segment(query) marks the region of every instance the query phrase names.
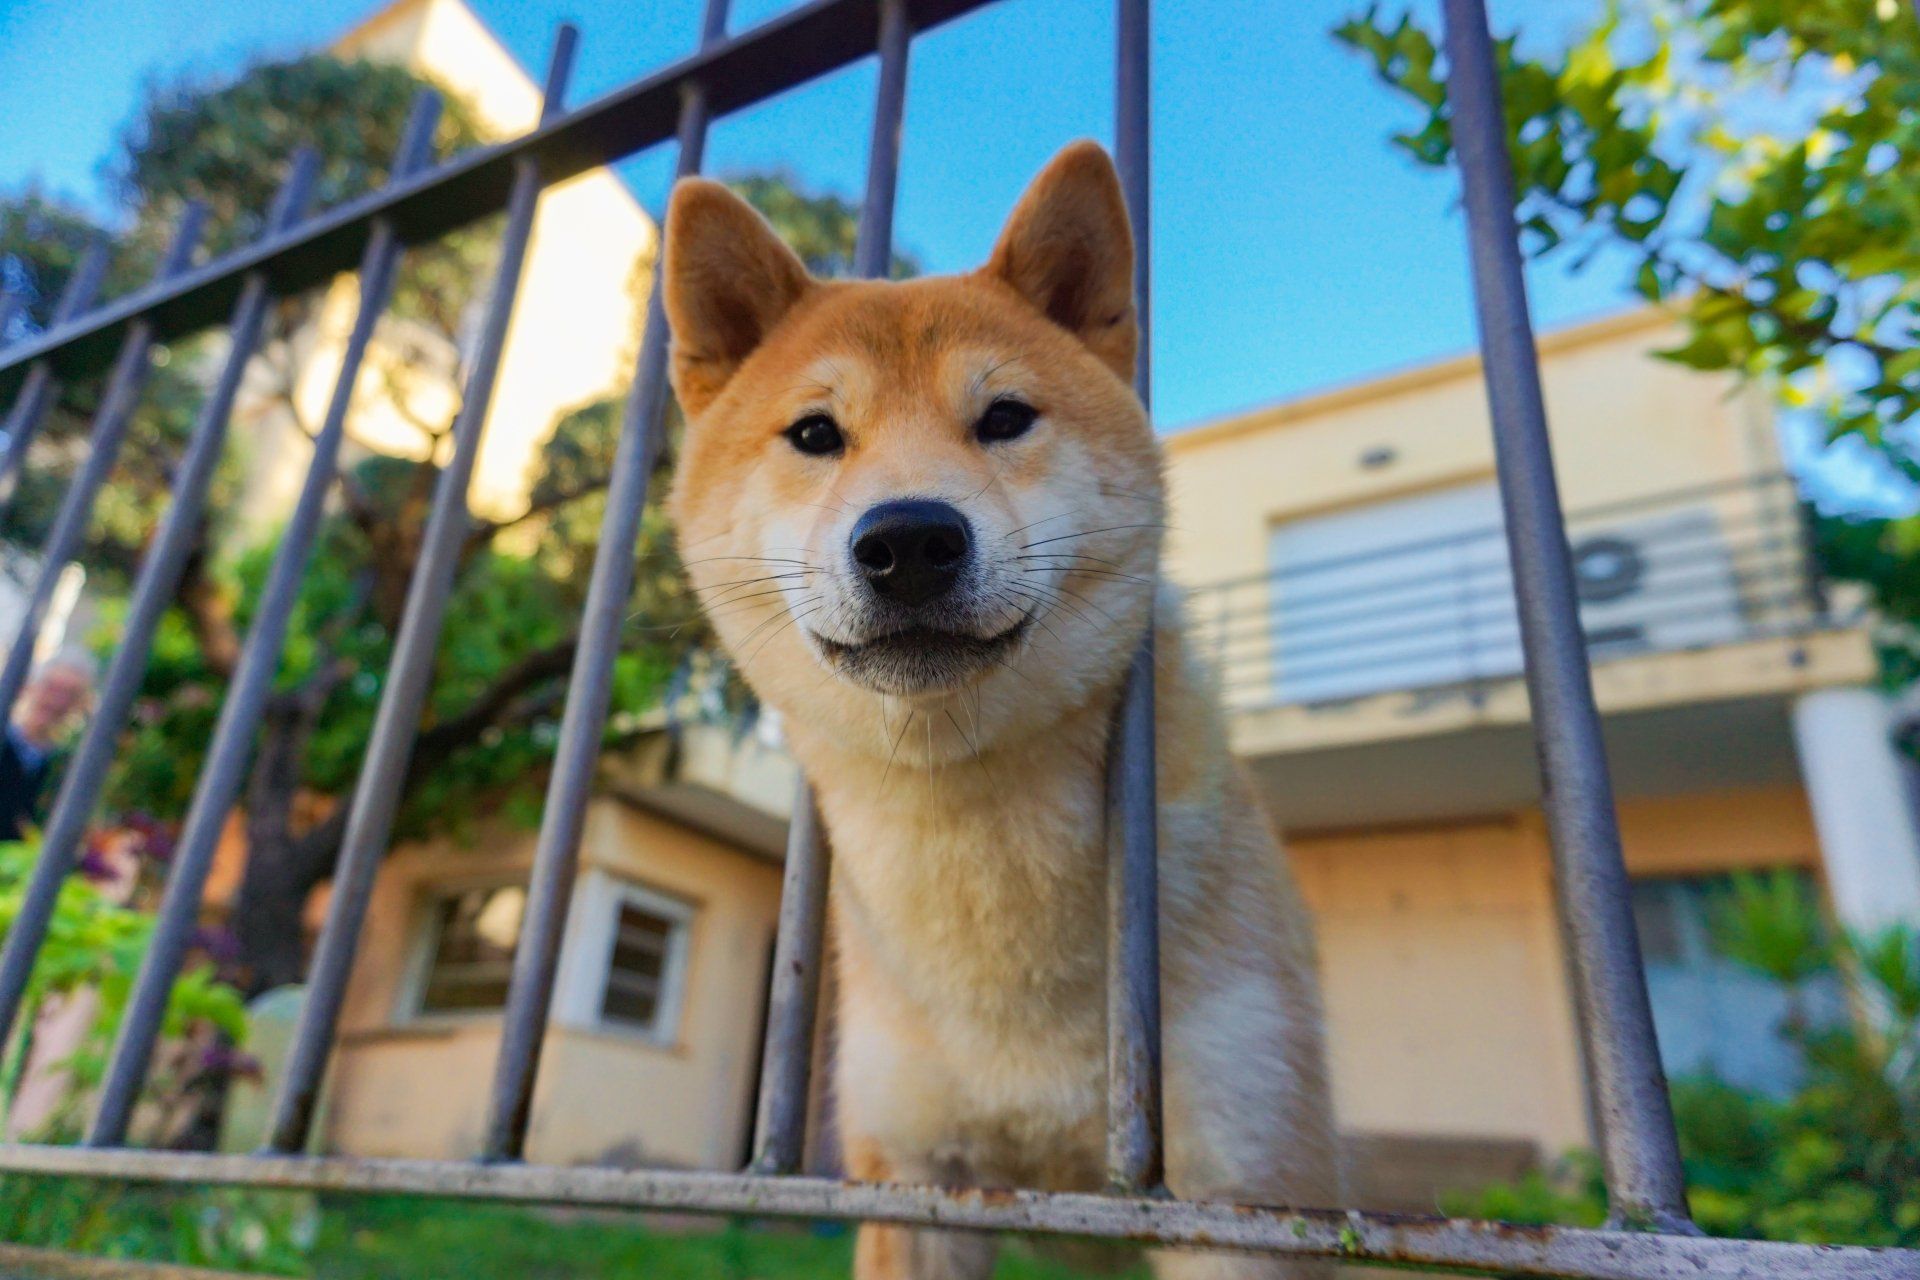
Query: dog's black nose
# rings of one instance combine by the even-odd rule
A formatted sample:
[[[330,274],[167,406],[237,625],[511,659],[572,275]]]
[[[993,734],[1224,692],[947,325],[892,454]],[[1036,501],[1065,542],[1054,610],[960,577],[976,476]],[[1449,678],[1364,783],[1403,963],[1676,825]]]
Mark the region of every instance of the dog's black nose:
[[[860,573],[875,593],[904,605],[921,605],[947,593],[958,579],[970,555],[970,528],[963,514],[946,503],[921,499],[881,502],[862,515],[852,531],[852,555]]]

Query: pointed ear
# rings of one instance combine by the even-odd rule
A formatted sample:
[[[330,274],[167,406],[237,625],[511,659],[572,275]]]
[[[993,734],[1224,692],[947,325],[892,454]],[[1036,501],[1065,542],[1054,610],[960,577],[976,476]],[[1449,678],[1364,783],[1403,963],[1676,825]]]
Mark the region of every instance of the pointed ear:
[[[662,274],[663,304],[671,329],[671,380],[685,413],[696,417],[724,387],[738,367],[814,284],[803,264],[753,208],[721,184],[703,179],[684,179],[675,186],[668,209]]]
[[[1095,142],[1079,141],[1062,150],[1038,176],[1016,206],[983,272],[1008,284],[1046,316],[1076,336],[1128,383],[1133,383],[1138,331],[1133,294],[1134,249],[1129,219],[1117,174],[1106,152]]]

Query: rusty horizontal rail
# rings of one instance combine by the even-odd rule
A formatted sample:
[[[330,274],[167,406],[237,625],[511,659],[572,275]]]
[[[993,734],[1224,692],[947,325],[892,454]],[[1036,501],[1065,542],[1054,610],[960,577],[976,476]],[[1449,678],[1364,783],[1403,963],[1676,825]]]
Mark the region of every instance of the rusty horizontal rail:
[[[1065,1234],[1133,1242],[1525,1277],[1579,1276],[1592,1280],[1920,1280],[1920,1257],[1904,1251],[1762,1242],[1601,1229],[1518,1226],[1462,1220],[1334,1211],[1310,1211],[1085,1193],[983,1190],[854,1183],[807,1177],[327,1157],[271,1157],[32,1146],[0,1147],[0,1171],[186,1185],[240,1185],[271,1189],[413,1194],[458,1199],[782,1218],[883,1221],[909,1225],[1038,1234]]]

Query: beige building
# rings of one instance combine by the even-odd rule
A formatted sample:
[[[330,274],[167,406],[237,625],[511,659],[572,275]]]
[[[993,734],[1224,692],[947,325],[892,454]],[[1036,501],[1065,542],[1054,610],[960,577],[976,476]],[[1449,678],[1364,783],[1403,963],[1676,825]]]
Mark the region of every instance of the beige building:
[[[548,189],[541,198],[468,499],[478,515],[510,518],[525,506],[530,462],[561,416],[580,406],[618,392],[631,376],[658,233],[626,184],[606,169],[595,169]],[[237,414],[236,439],[250,442],[241,521],[252,529],[269,529],[290,506],[311,454],[305,438],[324,418],[360,297],[355,279],[344,275],[325,292],[312,322],[281,351],[257,362]],[[459,0],[397,0],[343,36],[331,49],[337,56],[403,64],[466,104],[484,138],[503,139],[530,131],[541,114],[541,88]],[[454,420],[486,290],[479,288],[454,336],[390,313],[382,319],[357,382],[347,433],[357,451],[425,458]]]
[[[1341,1124],[1400,1157],[1379,1185],[1410,1194],[1457,1173],[1591,1142],[1574,1018],[1556,913],[1479,361],[1462,357],[1183,431],[1167,440],[1173,491],[1170,573],[1189,585],[1192,623],[1219,671],[1235,742],[1283,831],[1318,917]],[[1781,995],[1714,954],[1706,920],[1729,872],[1787,866],[1821,878],[1842,915],[1865,920],[1877,909],[1920,915],[1913,825],[1874,681],[1874,658],[1859,608],[1817,580],[1765,398],[1647,355],[1678,337],[1655,312],[1633,312],[1546,336],[1543,375],[1576,572],[1664,1054],[1673,1072],[1713,1070],[1761,1088],[1781,1087],[1795,1066],[1774,1032]]]

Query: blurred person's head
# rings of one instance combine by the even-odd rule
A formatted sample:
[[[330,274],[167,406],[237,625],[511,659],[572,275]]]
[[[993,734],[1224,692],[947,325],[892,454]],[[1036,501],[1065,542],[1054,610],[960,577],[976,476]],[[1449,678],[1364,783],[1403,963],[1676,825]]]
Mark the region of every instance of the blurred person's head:
[[[63,649],[42,663],[30,679],[15,710],[14,722],[25,737],[36,746],[46,746],[77,716],[85,712],[93,692],[97,668],[91,656],[78,649]]]

